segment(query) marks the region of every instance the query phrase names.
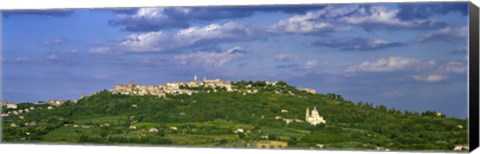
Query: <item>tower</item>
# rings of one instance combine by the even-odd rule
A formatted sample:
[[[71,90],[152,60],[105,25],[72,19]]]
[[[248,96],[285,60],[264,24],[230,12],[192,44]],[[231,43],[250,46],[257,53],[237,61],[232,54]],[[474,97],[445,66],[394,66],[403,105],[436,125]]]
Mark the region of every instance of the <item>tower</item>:
[[[315,106],[311,113],[312,118],[313,117],[315,117],[319,116],[319,114]]]
[[[205,77],[204,76],[203,81],[206,81],[208,79]]]
[[[194,81],[197,81],[197,75],[194,75]]]
[[[305,116],[306,120],[310,117],[309,112],[309,108],[307,108],[306,111],[306,118]]]
[[[82,97],[80,98],[84,98],[85,96],[84,90],[82,90]]]

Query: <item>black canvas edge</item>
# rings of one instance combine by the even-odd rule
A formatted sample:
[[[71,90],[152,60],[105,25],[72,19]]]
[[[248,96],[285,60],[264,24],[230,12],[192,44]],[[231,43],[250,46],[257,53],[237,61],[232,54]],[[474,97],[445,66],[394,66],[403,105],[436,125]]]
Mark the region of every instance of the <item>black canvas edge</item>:
[[[474,3],[470,2],[469,3],[469,63],[469,108],[469,122],[468,120],[469,128],[469,148],[470,152],[478,148],[479,144],[479,115],[480,117],[479,110],[480,110],[479,105],[479,44],[479,9]]]

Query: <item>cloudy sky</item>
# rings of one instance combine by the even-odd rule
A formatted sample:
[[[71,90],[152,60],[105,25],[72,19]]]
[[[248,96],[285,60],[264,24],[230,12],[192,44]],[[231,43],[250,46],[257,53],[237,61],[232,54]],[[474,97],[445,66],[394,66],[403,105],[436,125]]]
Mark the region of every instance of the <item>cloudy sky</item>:
[[[84,91],[88,93],[112,88],[115,84],[131,82],[145,85],[162,84],[168,81],[191,81],[195,75],[234,81],[245,80],[265,80],[270,81],[283,80],[298,87],[312,88],[322,93],[337,93],[354,102],[362,101],[385,105],[390,108],[415,111],[436,110],[451,116],[463,118],[467,116],[467,41],[468,29],[467,2],[451,3],[414,3],[390,4],[386,3],[362,5],[350,4],[332,5],[210,7],[190,7],[99,9],[31,11],[10,11],[2,13],[3,25],[3,99],[13,102],[33,102],[54,99],[78,99]]]

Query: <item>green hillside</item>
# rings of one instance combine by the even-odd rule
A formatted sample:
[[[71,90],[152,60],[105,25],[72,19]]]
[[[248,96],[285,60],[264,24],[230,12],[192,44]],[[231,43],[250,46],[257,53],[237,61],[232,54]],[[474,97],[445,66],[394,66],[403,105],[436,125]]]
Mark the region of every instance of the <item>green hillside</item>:
[[[38,143],[63,143],[88,144],[143,145],[212,147],[233,147],[256,148],[255,144],[262,141],[282,141],[288,143],[288,148],[308,149],[315,148],[317,144],[322,144],[324,149],[415,150],[451,151],[458,144],[467,144],[467,119],[459,119],[438,114],[433,111],[426,111],[422,113],[410,112],[403,112],[383,106],[375,106],[370,103],[354,102],[343,99],[339,94],[313,94],[299,90],[285,83],[274,85],[267,85],[263,82],[240,82],[234,83],[234,89],[245,89],[249,85],[257,89],[259,93],[247,94],[236,92],[228,92],[220,87],[216,89],[204,87],[197,88],[204,91],[199,93],[174,95],[169,95],[165,97],[125,95],[115,94],[105,90],[81,99],[77,102],[68,102],[52,109],[48,109],[49,104],[39,104],[25,103],[18,105],[18,109],[36,108],[28,113],[3,117],[3,142],[23,143],[27,142]],[[327,123],[314,126],[304,122],[306,109],[315,107]],[[287,124],[283,119],[298,119]],[[3,108],[4,113],[14,109]],[[240,127],[243,131],[234,133]]]

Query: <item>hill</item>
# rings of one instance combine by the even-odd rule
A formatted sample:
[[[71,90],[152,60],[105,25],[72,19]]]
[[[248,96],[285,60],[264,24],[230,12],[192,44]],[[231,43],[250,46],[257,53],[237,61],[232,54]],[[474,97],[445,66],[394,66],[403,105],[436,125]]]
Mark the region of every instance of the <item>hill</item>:
[[[23,103],[18,105],[17,109],[3,107],[3,113],[16,113],[3,117],[3,141],[18,143],[88,143],[132,145],[146,145],[212,147],[238,147],[251,148],[260,147],[270,148],[267,146],[287,148],[361,149],[378,150],[417,150],[450,151],[457,145],[467,145],[467,119],[460,119],[445,116],[434,111],[426,111],[421,113],[389,109],[383,105],[375,106],[371,103],[349,101],[336,94],[321,94],[305,90],[301,90],[280,81],[275,84],[268,84],[263,81],[240,81],[232,84],[233,91],[223,87],[195,87],[181,86],[182,90],[194,90],[194,93],[165,93],[160,96],[146,93],[141,95],[127,94],[120,94],[112,91],[104,90],[76,101],[67,101],[61,105]],[[326,124],[312,125],[305,121],[306,108],[315,108],[325,120]]]

